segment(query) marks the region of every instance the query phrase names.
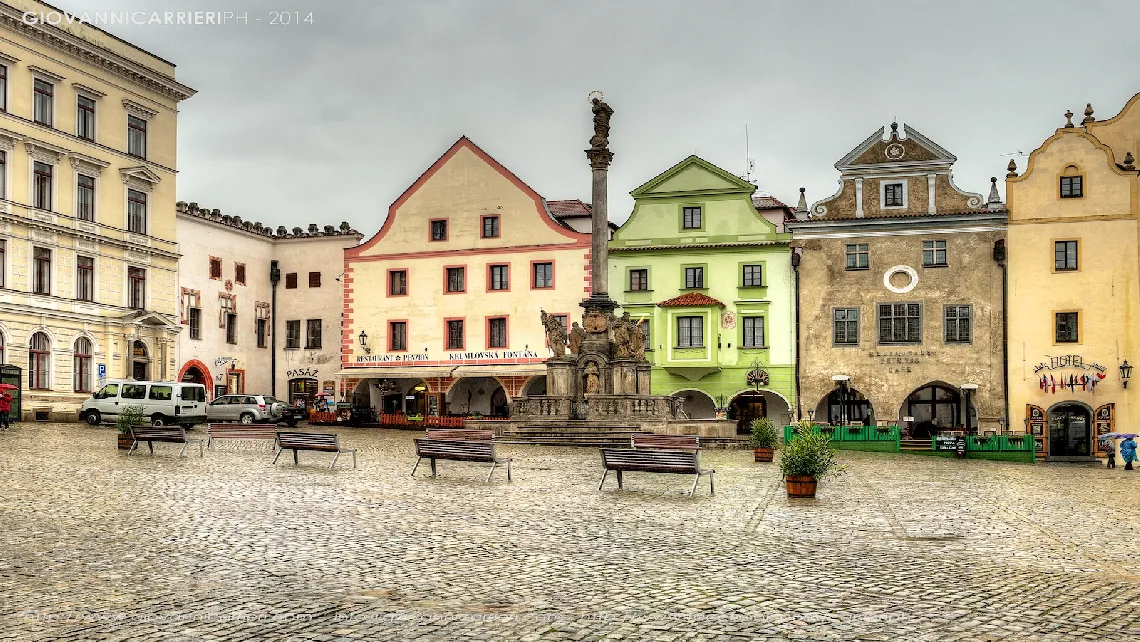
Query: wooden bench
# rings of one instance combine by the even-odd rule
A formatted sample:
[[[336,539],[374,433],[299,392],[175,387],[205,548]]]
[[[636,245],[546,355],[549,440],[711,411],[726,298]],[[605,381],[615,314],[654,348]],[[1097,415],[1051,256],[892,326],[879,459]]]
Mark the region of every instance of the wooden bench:
[[[165,426],[132,426],[131,433],[133,441],[126,455],[131,455],[141,442],[146,442],[152,456],[154,453],[153,442],[179,443],[183,445],[178,456],[183,456],[188,445],[195,442],[199,445],[200,457],[203,456],[203,440],[199,438],[188,438],[185,430],[181,425]]]
[[[602,462],[604,471],[599,487],[601,491],[610,470],[616,471],[619,490],[623,488],[623,472],[631,471],[696,475],[690,494],[694,495],[701,476],[708,475],[710,483],[710,495],[715,494],[714,479],[715,469],[701,469],[699,459],[700,452],[696,437],[633,436],[630,441],[636,446],[632,449],[601,449]]]
[[[429,459],[432,477],[436,476],[437,470],[436,459],[485,463],[491,463],[491,468],[484,482],[489,482],[497,465],[505,463],[507,467],[507,479],[511,482],[511,458],[499,458],[495,452],[495,445],[493,441],[493,431],[485,430],[444,430],[427,430],[427,438],[415,440],[417,461],[411,472],[413,477],[423,458]]]
[[[277,430],[275,425],[230,423],[210,423],[207,428],[208,438],[206,447],[211,448],[213,439],[272,439],[276,450]]]
[[[284,431],[277,431],[277,442],[280,449],[272,462],[275,464],[283,450],[292,450],[295,464],[299,466],[298,451],[303,450],[330,452],[336,453],[328,469],[333,469],[341,453],[351,453],[353,460],[353,468],[356,468],[356,450],[344,448],[340,445],[338,435],[331,433],[315,433]]]

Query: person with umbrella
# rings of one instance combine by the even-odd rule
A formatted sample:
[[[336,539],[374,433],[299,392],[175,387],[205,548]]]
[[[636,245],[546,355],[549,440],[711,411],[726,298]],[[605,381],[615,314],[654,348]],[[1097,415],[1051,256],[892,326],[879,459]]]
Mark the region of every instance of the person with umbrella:
[[[1113,469],[1117,468],[1115,454],[1116,447],[1115,444],[1115,438],[1119,437],[1119,433],[1113,432],[1099,435],[1098,439],[1102,441],[1101,449],[1107,452],[1107,456],[1106,467]]]
[[[9,391],[17,388],[13,384],[0,384],[0,426],[4,430],[10,430],[10,421],[9,416],[11,409],[11,405],[13,398]]]
[[[1125,434],[1120,436],[1125,440],[1120,445],[1121,456],[1125,463],[1125,470],[1133,470],[1133,462],[1137,461],[1137,457],[1136,452],[1137,448],[1137,444],[1133,439],[1138,436],[1134,434]]]

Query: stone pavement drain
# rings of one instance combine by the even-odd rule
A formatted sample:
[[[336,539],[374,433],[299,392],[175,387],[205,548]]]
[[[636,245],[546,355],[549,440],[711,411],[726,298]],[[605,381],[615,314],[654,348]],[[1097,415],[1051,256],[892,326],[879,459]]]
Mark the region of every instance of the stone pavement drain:
[[[630,474],[624,491],[596,491],[601,472],[597,449],[506,446],[503,453],[514,458],[514,481],[483,484],[484,466],[441,461],[438,478],[411,477],[413,432],[339,429],[344,444],[360,449],[358,470],[342,461],[336,470],[324,470],[331,455],[302,452],[300,466],[278,462],[264,444],[218,443],[203,457],[178,458],[171,444],[129,458],[115,450],[113,430],[66,424],[19,424],[0,438],[0,640],[220,640],[253,639],[338,640],[755,640],[1124,640],[1140,634],[1135,618],[1140,598],[1140,472],[841,451],[847,474],[821,484],[817,500],[787,499],[774,464],[753,464],[750,451],[703,452],[702,464],[717,469],[717,495],[709,497],[707,484],[689,499],[690,477]]]

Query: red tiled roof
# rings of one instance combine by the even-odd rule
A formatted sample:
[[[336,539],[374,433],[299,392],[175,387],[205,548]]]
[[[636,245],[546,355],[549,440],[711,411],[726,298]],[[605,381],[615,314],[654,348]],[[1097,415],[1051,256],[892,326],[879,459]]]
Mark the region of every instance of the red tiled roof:
[[[561,218],[568,218],[589,217],[591,213],[590,205],[576,199],[570,200],[556,200],[547,202],[548,207],[552,215]]]
[[[791,208],[771,195],[761,195],[757,196],[753,196],[752,201],[755,208],[759,210],[776,209],[783,209],[790,210]]]
[[[699,292],[689,292],[677,297],[658,303],[658,307],[674,307],[697,306],[715,306],[724,307],[723,303],[709,296]]]

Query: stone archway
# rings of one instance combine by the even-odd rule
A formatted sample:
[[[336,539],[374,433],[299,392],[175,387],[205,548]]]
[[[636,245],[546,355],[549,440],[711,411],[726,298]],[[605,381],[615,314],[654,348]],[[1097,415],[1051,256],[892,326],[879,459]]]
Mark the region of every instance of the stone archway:
[[[474,376],[472,377],[462,377],[454,381],[445,393],[446,405],[448,414],[470,416],[507,416],[510,398],[501,382],[493,376]]]
[[[209,369],[205,364],[198,360],[189,360],[183,365],[178,374],[178,381],[190,383],[196,383],[204,385],[208,396],[212,394],[212,376]]]
[[[1085,404],[1070,399],[1053,405],[1047,411],[1048,441],[1048,455],[1050,459],[1069,458],[1089,458],[1093,456],[1092,421],[1093,410]]]
[[[774,391],[766,390],[745,390],[737,393],[729,404],[729,419],[737,422],[737,434],[750,434],[752,420],[761,417],[768,417],[779,427],[789,425],[792,420],[792,409],[787,399]]]
[[[707,392],[697,389],[681,389],[671,393],[671,396],[680,398],[683,402],[682,408],[685,414],[691,419],[714,419],[716,416],[716,402]]]
[[[913,417],[914,421],[910,425],[910,437],[916,439],[930,438],[942,430],[952,430],[964,424],[962,397],[958,389],[947,383],[939,381],[932,381],[912,391],[904,401],[900,409],[900,422],[903,417]]]
[[[868,425],[873,425],[875,421],[875,414],[873,406],[869,401],[858,389],[851,387],[847,388],[845,394],[843,389],[836,387],[822,397],[815,407],[813,419],[815,423],[829,423],[833,425],[864,423]]]
[[[547,394],[547,380],[546,375],[536,375],[527,380],[522,389],[521,396],[539,396]]]

